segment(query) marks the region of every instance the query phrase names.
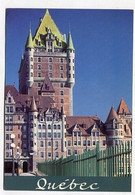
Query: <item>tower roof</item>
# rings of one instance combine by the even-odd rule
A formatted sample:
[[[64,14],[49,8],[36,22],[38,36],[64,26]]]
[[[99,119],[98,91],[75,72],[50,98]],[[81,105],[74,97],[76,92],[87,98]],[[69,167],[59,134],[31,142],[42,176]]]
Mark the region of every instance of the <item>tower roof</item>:
[[[32,98],[30,109],[31,112],[35,112],[36,111],[37,112],[38,111],[37,108],[35,101],[34,95]]]
[[[41,22],[38,28],[34,37],[34,44],[36,47],[36,40],[38,40],[39,35],[45,36],[47,33],[47,29],[50,29],[52,33],[56,36],[57,40],[58,39],[60,40],[58,41],[65,42],[65,38],[64,37],[60,32],[54,21],[51,16],[48,10],[49,9],[47,9],[45,14],[42,20],[41,21]]]
[[[117,114],[121,114],[126,113],[127,114],[131,114],[131,113],[124,99],[123,100],[123,96],[122,98],[119,105],[117,110]]]
[[[43,85],[41,89],[42,92],[55,92],[51,82],[48,76],[48,74],[45,75],[45,81],[44,79]]]
[[[67,44],[67,49],[71,49],[74,50],[74,48],[71,34],[69,31]]]
[[[119,123],[120,121],[120,120],[113,106],[112,106],[106,121],[106,123],[110,123],[113,119],[116,119]]]
[[[29,33],[26,44],[26,48],[33,48],[33,44],[32,37],[31,29],[30,29]]]

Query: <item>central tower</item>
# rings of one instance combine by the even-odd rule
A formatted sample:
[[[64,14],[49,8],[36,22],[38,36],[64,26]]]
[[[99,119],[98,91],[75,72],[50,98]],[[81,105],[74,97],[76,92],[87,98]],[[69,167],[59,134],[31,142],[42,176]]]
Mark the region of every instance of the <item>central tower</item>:
[[[66,42],[66,34],[62,35],[59,30],[52,18],[48,10],[47,9],[44,18],[40,19],[40,23],[38,27],[34,36],[32,38],[31,28],[29,33],[25,47],[25,51],[23,57],[22,55],[21,63],[19,71],[19,92],[23,94],[28,94],[32,96],[38,95],[51,97],[55,102],[55,106],[60,110],[63,105],[66,116],[67,115],[73,115],[73,95],[72,93],[75,82],[74,64],[75,58],[75,51],[72,39],[71,32],[68,33],[68,39]]]

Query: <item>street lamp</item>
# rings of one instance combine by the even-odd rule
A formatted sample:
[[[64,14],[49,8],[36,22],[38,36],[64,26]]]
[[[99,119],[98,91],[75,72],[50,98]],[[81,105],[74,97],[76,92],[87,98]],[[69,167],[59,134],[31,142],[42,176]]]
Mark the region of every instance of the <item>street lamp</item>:
[[[13,134],[11,134],[12,144],[11,142],[12,154],[12,176],[14,176],[15,172],[14,158],[14,150],[15,146],[14,141],[15,135]]]

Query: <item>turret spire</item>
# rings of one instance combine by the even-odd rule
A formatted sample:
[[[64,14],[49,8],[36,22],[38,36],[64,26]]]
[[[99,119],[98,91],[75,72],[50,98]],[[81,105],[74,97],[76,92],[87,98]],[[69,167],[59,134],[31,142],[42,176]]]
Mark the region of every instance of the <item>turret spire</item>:
[[[33,48],[33,44],[32,37],[31,28],[29,31],[28,40],[27,38],[26,48]]]
[[[38,111],[37,108],[35,101],[35,99],[33,95],[32,100],[30,110],[31,112],[35,112],[36,111],[37,112]]]
[[[72,38],[70,30],[68,34],[67,48],[68,49],[74,50],[74,48]]]
[[[120,120],[113,106],[112,106],[108,116],[106,122],[107,123],[111,122],[114,118],[115,119],[119,122],[120,122]]]

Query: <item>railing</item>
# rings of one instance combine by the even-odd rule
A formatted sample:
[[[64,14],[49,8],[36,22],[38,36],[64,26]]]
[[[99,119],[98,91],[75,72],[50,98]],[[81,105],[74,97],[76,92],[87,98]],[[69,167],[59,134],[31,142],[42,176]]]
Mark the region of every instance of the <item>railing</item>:
[[[57,160],[49,161],[38,163],[38,170],[42,173],[49,176],[105,176],[110,177],[108,176],[115,177],[126,177],[131,175],[131,162],[132,156],[131,149],[132,147],[131,142],[127,142],[124,144],[122,144],[114,147],[110,147],[104,150],[99,151],[99,145],[94,149],[90,150],[85,153],[78,155],[72,155],[66,158],[61,157],[61,158]]]

